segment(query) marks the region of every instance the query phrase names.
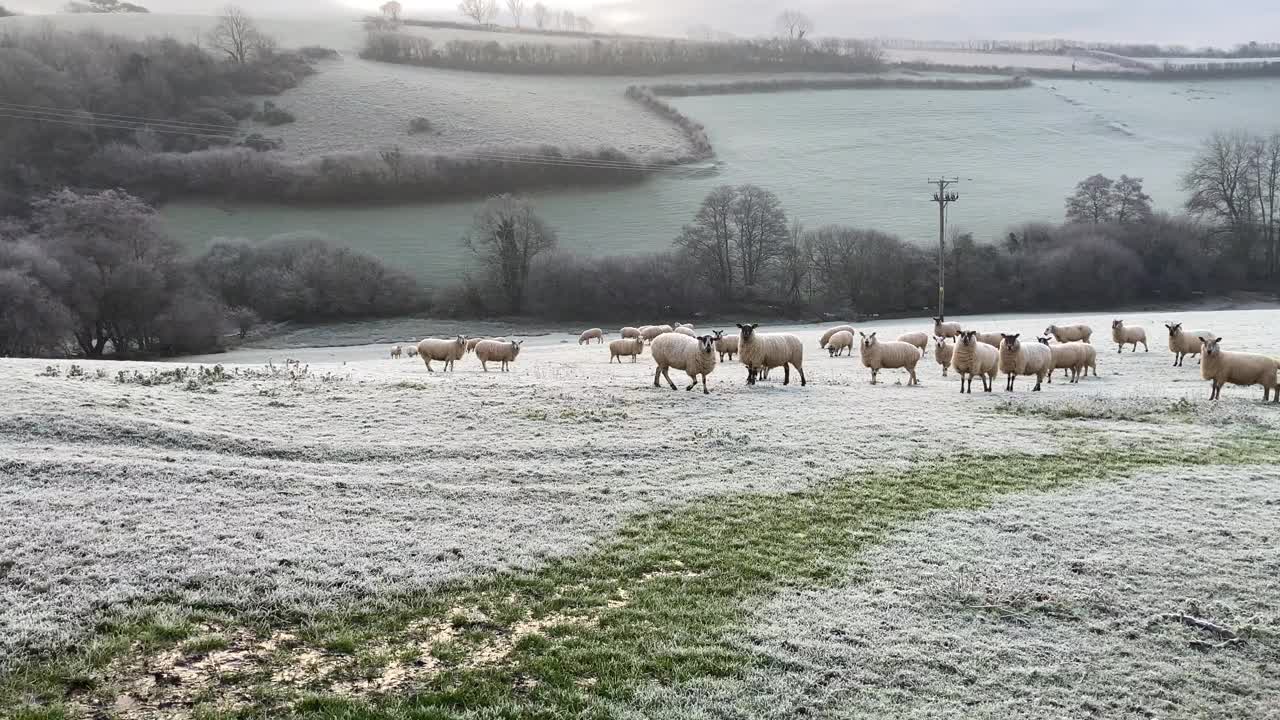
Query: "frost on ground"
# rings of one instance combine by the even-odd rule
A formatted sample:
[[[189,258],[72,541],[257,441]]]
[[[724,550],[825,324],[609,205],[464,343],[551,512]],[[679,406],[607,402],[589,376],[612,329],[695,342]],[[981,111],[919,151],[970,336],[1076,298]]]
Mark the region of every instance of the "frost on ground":
[[[605,345],[578,346],[574,335],[531,338],[511,373],[482,373],[472,356],[458,362],[458,372],[428,374],[419,360],[387,360],[387,346],[231,353],[224,377],[186,376],[155,384],[145,380],[168,364],[81,362],[74,376],[68,362],[0,360],[0,508],[0,667],[32,650],[68,642],[102,609],[159,596],[257,611],[307,611],[376,594],[425,590],[442,581],[580,551],[631,516],[716,494],[785,491],[865,469],[958,452],[1056,453],[1076,443],[1209,443],[1275,424],[1275,413],[1244,391],[1229,390],[1211,411],[1193,368],[1171,368],[1166,353],[1100,357],[1101,377],[1074,385],[1058,383],[1032,398],[1024,381],[1010,406],[1003,393],[960,395],[934,364],[921,371],[922,387],[908,387],[888,371],[885,385],[871,386],[857,358],[829,358],[817,350],[818,328],[795,328],[806,346],[809,387],[781,386],[781,373],[750,389],[740,364],[726,363],[711,376],[711,396],[652,388],[652,360],[610,366]],[[1035,410],[1085,402],[1104,406],[1120,397],[1135,407],[1186,404],[1190,411],[1146,417],[1058,416]],[[1225,312],[1212,327],[1263,343],[1267,318]],[[1035,332],[1043,318],[974,320],[984,327]],[[271,354],[310,362],[310,372],[261,370]],[[921,324],[901,321],[868,326],[890,336]],[[1245,418],[1250,422],[1199,423],[1206,412]]]
[[[1017,496],[983,511],[944,513],[918,523],[860,560],[848,585],[826,590],[788,593],[766,604],[744,642],[761,662],[748,678],[673,691],[651,688],[636,717],[943,717],[966,718],[1206,717],[1275,718],[1280,685],[1280,471],[1273,468],[1208,468],[1154,473],[1059,494]],[[1187,617],[1210,623],[1196,628]]]

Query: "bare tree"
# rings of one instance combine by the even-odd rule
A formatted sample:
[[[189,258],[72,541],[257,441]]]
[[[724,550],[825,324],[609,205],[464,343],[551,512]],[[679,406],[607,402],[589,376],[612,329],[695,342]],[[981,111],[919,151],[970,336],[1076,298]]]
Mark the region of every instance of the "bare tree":
[[[389,21],[393,23],[398,23],[403,9],[401,3],[396,0],[389,0],[380,6],[380,10],[383,16]]]
[[[1267,254],[1267,271],[1270,276],[1280,275],[1280,218],[1276,215],[1280,203],[1280,131],[1267,138],[1257,137],[1249,146],[1249,163],[1251,182],[1258,207],[1259,223]]]
[[[688,254],[692,262],[698,263],[704,277],[722,300],[732,299],[734,289],[734,275],[731,245],[733,237],[732,216],[736,192],[732,186],[724,185],[715,189],[705,198],[696,215],[692,224],[685,227],[673,243]]]
[[[459,11],[464,15],[472,19],[478,24],[487,24],[492,22],[496,18],[498,11],[497,0],[462,0],[458,7]]]
[[[736,189],[730,215],[734,232],[733,242],[744,288],[753,289],[764,277],[765,272],[773,261],[781,254],[788,232],[786,214],[779,199],[774,193],[754,185],[743,185]]]
[[[253,50],[261,43],[260,34],[253,20],[239,6],[227,5],[208,39],[211,46],[227,54],[231,60],[239,64],[247,63]]]
[[[553,13],[545,4],[538,2],[532,6],[532,12],[535,24],[538,29],[545,29]]]
[[[522,24],[522,19],[526,9],[526,5],[525,0],[506,0],[506,5],[512,17],[515,28],[521,28]]]
[[[1192,194],[1185,204],[1192,215],[1207,216],[1226,223],[1233,232],[1245,232],[1252,215],[1249,169],[1249,154],[1250,138],[1242,133],[1217,133],[1206,141],[1194,159],[1191,168],[1182,178],[1182,188]]]
[[[509,312],[518,313],[522,310],[532,262],[540,255],[555,249],[557,238],[554,232],[534,211],[527,201],[505,194],[489,199],[477,215],[473,227],[464,239],[464,244],[475,256],[486,270],[506,304]]]
[[[780,35],[794,41],[803,40],[806,35],[812,31],[814,26],[812,20],[802,12],[794,10],[784,10],[777,18],[775,23]]]
[[[1152,216],[1151,197],[1144,192],[1142,178],[1135,178],[1122,174],[1115,183],[1112,190],[1111,211],[1112,218],[1115,222],[1122,223],[1145,221]]]
[[[1110,221],[1113,216],[1113,199],[1112,190],[1115,182],[1099,173],[1078,183],[1075,192],[1066,199],[1066,218],[1068,222],[1089,223],[1101,223]]]

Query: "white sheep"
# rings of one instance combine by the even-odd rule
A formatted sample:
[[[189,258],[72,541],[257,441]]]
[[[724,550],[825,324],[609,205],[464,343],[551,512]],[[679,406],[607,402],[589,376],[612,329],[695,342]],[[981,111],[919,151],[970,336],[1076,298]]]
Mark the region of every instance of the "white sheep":
[[[485,338],[479,337],[472,337],[467,340],[466,345],[466,352],[473,352],[476,345]]]
[[[1275,395],[1274,402],[1280,403],[1280,390],[1277,375],[1280,370],[1280,360],[1262,354],[1223,351],[1220,347],[1221,338],[1203,340],[1201,368],[1202,379],[1212,381],[1211,400],[1218,400],[1223,386],[1228,383],[1243,386],[1262,385],[1264,389],[1264,403],[1271,399],[1271,395]]]
[[[896,338],[896,342],[904,342],[918,348],[922,356],[927,352],[929,339],[929,335],[924,332],[913,332],[902,334]]]
[[[1040,391],[1046,375],[1052,372],[1052,354],[1048,347],[1039,343],[1027,344],[1019,342],[1020,334],[1002,334],[1002,341],[999,353],[999,371],[1007,376],[1006,390],[1012,393],[1016,376],[1036,376],[1037,382],[1032,391]]]
[[[739,324],[739,359],[748,369],[747,385],[755,385],[759,373],[775,367],[782,367],[784,371],[784,385],[788,385],[792,366],[799,373],[802,387],[808,384],[803,370],[803,345],[797,336],[789,334],[762,334],[755,332],[759,325],[754,323],[749,325]]]
[[[677,330],[683,328],[690,330],[696,329],[692,323],[683,323],[685,324],[678,323],[674,323],[673,329]]]
[[[827,343],[827,348],[831,357],[839,357],[846,349],[851,358],[854,341],[854,336],[851,331],[841,330],[831,336]]]
[[[645,346],[644,339],[637,337],[615,340],[610,342],[609,347],[611,355],[610,360],[611,364],[615,358],[621,364],[621,358],[625,356],[631,356],[633,363],[637,361],[637,356],[642,354]]]
[[[691,329],[684,326],[680,326],[673,329],[672,333],[684,335],[688,337],[698,337],[695,332]]]
[[[520,352],[523,341],[513,341],[483,340],[476,345],[474,351],[485,372],[487,372],[487,362],[501,362],[501,372],[509,372],[509,364],[515,361]]]
[[[713,336],[705,336],[691,338],[680,333],[673,332],[661,335],[652,342],[651,354],[655,361],[654,387],[661,387],[659,377],[665,378],[673,391],[677,388],[669,376],[669,369],[685,370],[692,382],[685,390],[692,390],[698,383],[699,376],[701,376],[704,394],[709,394],[707,387],[707,376],[715,369],[717,362]]]
[[[724,362],[726,355],[731,362],[738,353],[739,339],[738,335],[729,336],[725,336],[722,331],[717,330],[712,332],[715,338],[716,349],[719,356],[719,361]]]
[[[1064,369],[1064,377],[1069,378],[1069,383],[1077,383],[1082,368],[1088,368],[1088,355],[1086,349],[1092,346],[1077,342],[1050,344],[1050,337],[1041,337],[1037,340],[1044,346],[1049,348],[1052,360],[1052,365],[1047,377],[1048,382],[1052,384],[1053,372],[1059,369]]]
[[[1112,321],[1112,340],[1118,344],[1118,353],[1123,353],[1123,347],[1127,344],[1132,345],[1134,354],[1136,352],[1136,347],[1139,342],[1144,345],[1144,352],[1149,352],[1145,330],[1137,326],[1125,326],[1122,320],[1118,319]]]
[[[882,369],[905,369],[909,374],[909,385],[919,385],[915,369],[923,354],[916,345],[902,341],[880,342],[874,332],[869,335],[861,332],[861,361],[864,366],[871,370],[871,385],[878,383],[878,372]]]
[[[463,358],[466,351],[466,340],[462,335],[452,339],[436,339],[430,338],[422,340],[417,347],[418,354],[423,360],[429,372],[434,372],[431,366],[431,361],[440,361],[445,363],[444,371],[448,371],[454,368],[455,361]]]
[[[1088,378],[1090,368],[1094,377],[1097,377],[1097,355],[1096,348],[1090,344],[1083,344],[1083,350],[1085,357],[1085,364],[1082,368],[1082,377]]]
[[[597,340],[599,345],[604,343],[604,334],[601,328],[591,328],[581,333],[578,342],[579,345],[588,344],[593,340]]]
[[[620,335],[621,339],[637,338],[641,338],[640,329],[638,328],[629,326],[621,328]]]
[[[397,345],[391,349],[390,354],[391,359],[401,359],[403,352],[401,345]]]
[[[1202,347],[1202,340],[1213,340],[1217,337],[1214,333],[1204,330],[1186,331],[1182,329],[1182,323],[1165,324],[1169,334],[1168,348],[1175,356],[1174,366],[1182,366],[1186,356],[1190,355],[1194,356],[1200,354]]]
[[[998,350],[1002,340],[1002,334],[999,332],[976,332],[976,339],[980,342],[990,346]]]
[[[982,378],[984,392],[991,392],[998,371],[999,351],[981,340],[981,335],[975,331],[962,331],[953,350],[952,357],[952,369],[956,371],[961,381],[961,393],[972,393],[971,386],[974,375]]]
[[[948,371],[951,364],[954,350],[954,346],[948,343],[945,336],[936,336],[934,339],[935,346],[934,359],[942,368],[942,373],[944,377],[948,377]]]
[[[417,343],[412,343],[406,348],[406,353],[407,357],[411,359],[417,357]]]
[[[829,341],[836,333],[843,332],[848,332],[852,335],[857,332],[853,326],[849,325],[840,325],[835,327],[830,328],[824,332],[820,339],[819,345],[820,349],[825,349]]]
[[[651,341],[657,337],[665,333],[669,333],[673,331],[672,327],[668,325],[659,325],[655,326],[647,326],[640,328],[642,336],[646,341]]]
[[[944,321],[944,317],[935,317],[933,334],[934,336],[946,338],[956,338],[962,330],[961,324],[953,322],[948,323]]]
[[[1054,325],[1048,326],[1044,332],[1045,335],[1049,335],[1053,337],[1060,343],[1066,343],[1076,341],[1090,343],[1090,339],[1093,331],[1088,325],[1080,324],[1062,326]]]

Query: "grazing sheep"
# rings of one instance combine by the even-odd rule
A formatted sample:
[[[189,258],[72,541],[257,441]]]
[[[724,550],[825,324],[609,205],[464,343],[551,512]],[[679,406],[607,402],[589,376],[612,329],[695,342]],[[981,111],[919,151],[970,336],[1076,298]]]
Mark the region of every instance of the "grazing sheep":
[[[597,340],[599,345],[604,343],[604,332],[599,328],[593,328],[585,331],[581,334],[578,341],[579,345],[588,344],[593,340]]]
[[[620,335],[621,339],[639,338],[641,337],[639,328],[629,326],[621,328]]]
[[[716,347],[720,362],[724,362],[726,355],[731,362],[738,353],[739,341],[739,336],[725,336],[722,331],[717,330],[713,331]]]
[[[874,332],[869,335],[861,332],[861,359],[864,366],[871,370],[871,385],[877,385],[879,369],[905,369],[909,374],[909,385],[919,385],[915,369],[923,353],[913,344],[901,341],[880,342]]]
[[[827,344],[834,335],[840,332],[847,332],[851,335],[857,332],[851,325],[840,325],[826,330],[821,337],[819,345],[820,349],[825,349]]]
[[[1082,377],[1088,378],[1090,368],[1092,371],[1093,377],[1097,378],[1097,352],[1095,347],[1090,344],[1083,344],[1083,350],[1085,357],[1085,364],[1082,368]]]
[[[468,339],[466,343],[466,352],[470,352],[474,351],[475,346],[485,338],[479,337],[474,337]]]
[[[681,334],[690,337],[697,337],[696,333],[691,329],[687,327],[681,326],[675,328],[672,332],[677,334]]]
[[[1050,345],[1050,337],[1041,337],[1037,340],[1044,346],[1049,348],[1052,360],[1052,365],[1047,377],[1048,382],[1052,384],[1053,372],[1059,369],[1064,369],[1064,377],[1068,377],[1070,383],[1078,383],[1081,368],[1088,368],[1088,355],[1085,349],[1092,346],[1076,342]]]
[[[1140,342],[1144,345],[1144,352],[1150,352],[1147,343],[1147,337],[1144,329],[1137,326],[1125,326],[1122,320],[1113,320],[1112,327],[1112,333],[1113,341],[1118,344],[1118,353],[1123,353],[1123,347],[1127,344],[1132,344],[1134,353],[1136,353],[1136,345]]]
[[[1261,354],[1224,351],[1220,349],[1221,338],[1204,339],[1202,352],[1201,373],[1203,379],[1212,381],[1212,388],[1210,400],[1218,400],[1223,386],[1228,383],[1243,386],[1262,385],[1264,389],[1264,402],[1269,401],[1274,393],[1274,402],[1280,403],[1280,389],[1277,374],[1280,370],[1280,360]]]
[[[999,371],[1007,376],[1006,391],[1013,392],[1016,377],[1020,375],[1035,375],[1038,381],[1032,391],[1041,391],[1041,385],[1047,374],[1052,372],[1053,360],[1051,350],[1046,346],[1038,343],[1032,344],[1024,344],[1019,341],[1020,334],[1002,334],[1002,341],[999,353]]]
[[[956,371],[961,381],[961,393],[972,393],[971,386],[974,375],[982,378],[984,392],[991,392],[998,371],[999,351],[980,339],[980,334],[975,331],[962,331],[953,350],[952,357],[952,369]]]
[[[659,377],[665,378],[673,391],[677,388],[669,376],[669,369],[685,370],[692,382],[685,390],[692,390],[698,383],[698,378],[701,374],[704,395],[709,393],[706,383],[708,375],[714,370],[717,363],[713,337],[708,335],[695,338],[691,338],[680,333],[672,332],[658,337],[652,343],[651,354],[655,361],[654,387],[661,387]]]
[[[410,344],[406,350],[407,357],[411,359],[417,357],[417,347],[416,343],[412,343],[414,344]]]
[[[465,355],[466,349],[466,339],[462,336],[458,336],[454,339],[434,339],[430,338],[422,340],[418,345],[417,350],[418,354],[423,360],[429,372],[434,372],[431,366],[432,360],[445,362],[444,371],[454,370],[454,363]]]
[[[1080,324],[1063,326],[1051,325],[1044,331],[1044,334],[1052,336],[1060,343],[1065,343],[1077,341],[1089,343],[1092,334],[1092,330],[1088,325]]]
[[[846,349],[851,358],[854,341],[854,336],[851,331],[843,330],[832,335],[827,344],[827,348],[831,357],[839,357]]]
[[[520,352],[523,341],[513,341],[483,340],[475,346],[475,353],[485,372],[487,372],[487,362],[501,362],[501,372],[509,372],[509,364],[515,361]]]
[[[946,338],[954,338],[958,336],[962,329],[961,324],[953,322],[949,323],[945,322],[942,316],[933,318],[935,324],[933,334],[936,336]]]
[[[662,334],[673,332],[673,328],[668,325],[663,325],[659,326],[647,326],[640,328],[642,337],[647,341],[651,341]]]
[[[678,330],[681,328],[684,328],[690,330],[695,330],[693,323],[687,323],[683,324],[679,323],[674,323],[673,329]]]
[[[904,342],[918,348],[922,356],[927,352],[929,339],[929,334],[922,332],[913,332],[911,333],[906,333],[897,337],[896,342]]]
[[[942,375],[947,378],[949,368],[952,361],[954,346],[946,342],[946,337],[940,336],[934,337],[935,347],[935,361],[942,366]]]
[[[790,334],[760,334],[756,332],[758,325],[753,323],[748,325],[738,324],[740,330],[739,343],[739,359],[748,369],[747,385],[755,385],[759,373],[775,367],[782,367],[784,371],[784,385],[788,385],[792,366],[799,373],[802,387],[808,384],[803,370],[803,347],[798,337]]]
[[[1169,333],[1168,349],[1176,356],[1173,366],[1182,366],[1186,356],[1190,355],[1194,356],[1200,354],[1202,346],[1202,340],[1213,340],[1217,337],[1214,333],[1204,330],[1186,331],[1182,329],[1182,323],[1165,323]]]
[[[390,354],[391,359],[399,359],[402,357],[403,351],[401,346],[397,345],[391,349]]]
[[[1002,334],[998,332],[976,332],[976,339],[982,343],[990,346],[998,350],[1000,346],[1002,338]]]
[[[611,355],[610,360],[611,364],[615,358],[621,365],[621,357],[626,356],[631,356],[634,364],[638,355],[641,355],[645,346],[643,338],[635,337],[633,338],[627,338],[611,341],[609,347]]]

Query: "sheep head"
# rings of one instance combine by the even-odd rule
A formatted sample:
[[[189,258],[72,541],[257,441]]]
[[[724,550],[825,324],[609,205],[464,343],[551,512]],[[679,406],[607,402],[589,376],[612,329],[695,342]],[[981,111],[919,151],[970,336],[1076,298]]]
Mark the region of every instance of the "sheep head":
[[[1044,334],[1047,335],[1055,335],[1057,329],[1056,325],[1050,325],[1045,329]]]
[[[870,348],[874,346],[878,343],[876,336],[876,332],[873,332],[869,335],[860,332],[860,335],[862,335],[863,339],[861,344],[863,348]]]
[[[718,340],[722,338],[723,338],[723,331],[716,330],[712,330],[715,339]]]
[[[1038,342],[1046,346],[1050,345],[1050,338],[1047,336],[1037,337]]]
[[[1165,325],[1168,330],[1170,337],[1176,337],[1181,331],[1181,323],[1175,323],[1173,324],[1165,323]]]
[[[1009,334],[1001,333],[1002,340],[1001,343],[1001,349],[1017,350],[1020,346],[1019,340],[1020,334]]]
[[[741,324],[737,324],[737,326],[741,331],[741,337],[743,341],[749,342],[752,338],[756,329],[758,327],[758,323],[754,323],[747,325]]]
[[[1204,337],[1200,337],[1200,341],[1202,346],[1202,351],[1206,358],[1212,357],[1221,352],[1219,344],[1222,338],[1209,339]]]
[[[714,352],[714,348],[715,338],[710,335],[705,335],[697,338],[701,352],[706,353],[710,353]]]
[[[958,344],[969,346],[974,345],[977,341],[977,331],[967,330],[969,331],[961,331]]]

